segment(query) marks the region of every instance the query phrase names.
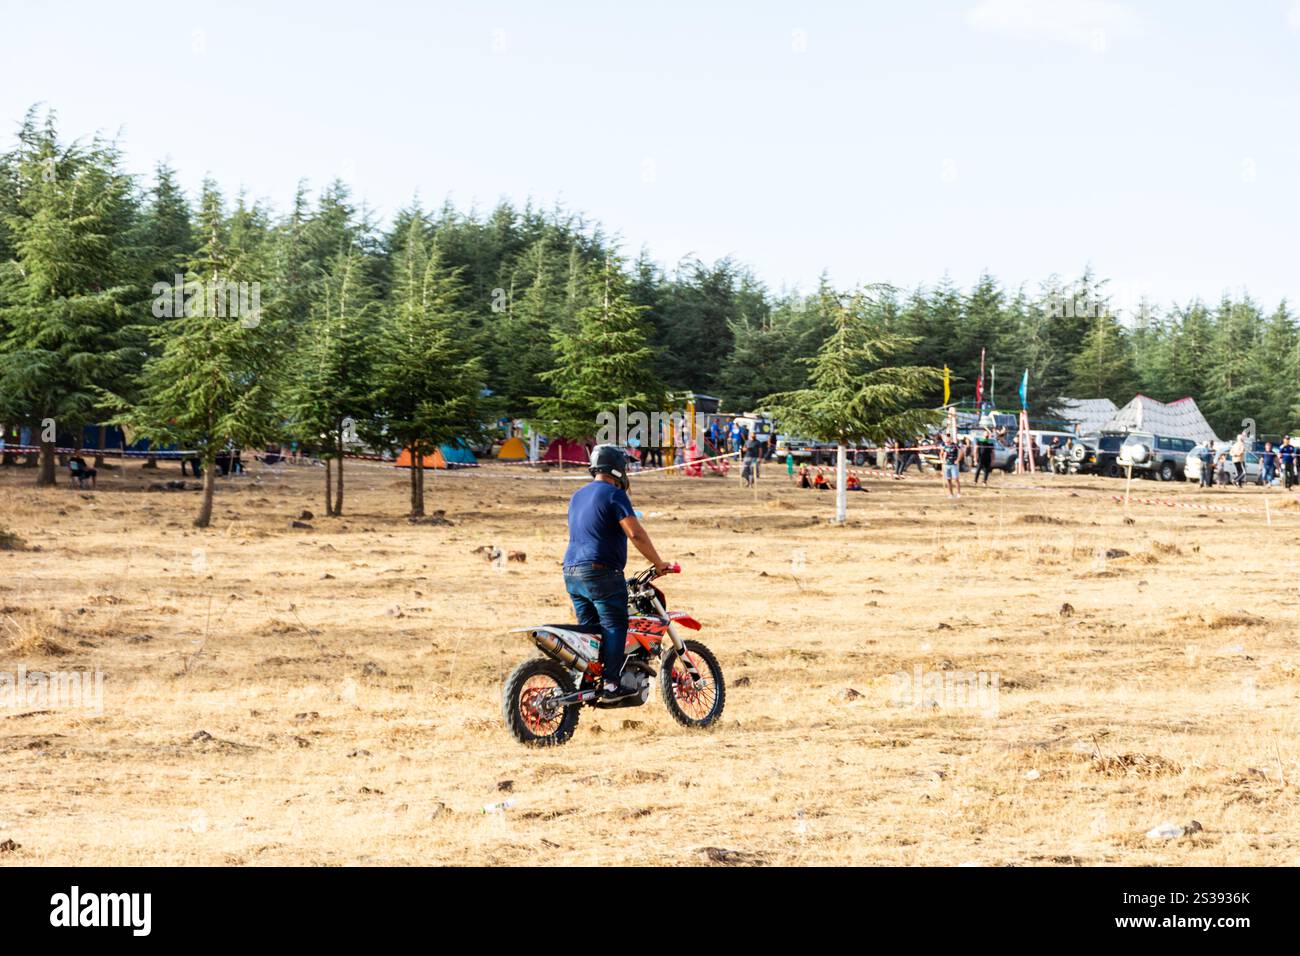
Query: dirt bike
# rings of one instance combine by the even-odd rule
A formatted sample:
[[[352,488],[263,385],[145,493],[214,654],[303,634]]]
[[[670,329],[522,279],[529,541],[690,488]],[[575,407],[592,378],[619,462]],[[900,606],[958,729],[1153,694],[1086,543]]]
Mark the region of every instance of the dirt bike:
[[[705,728],[717,722],[725,705],[725,683],[719,663],[711,651],[699,641],[681,639],[678,628],[701,629],[701,624],[685,611],[668,611],[663,593],[652,583],[658,575],[653,566],[628,579],[629,620],[623,681],[633,692],[614,699],[601,698],[602,668],[598,658],[601,634],[599,628],[574,624],[540,625],[511,631],[527,634],[544,656],[520,663],[507,677],[503,691],[503,715],[512,735],[523,744],[560,745],[572,738],[582,707],[617,708],[641,706],[650,699],[650,681],[658,676],[662,699],[673,719],[689,728]],[[673,564],[666,573],[678,573],[681,566]]]

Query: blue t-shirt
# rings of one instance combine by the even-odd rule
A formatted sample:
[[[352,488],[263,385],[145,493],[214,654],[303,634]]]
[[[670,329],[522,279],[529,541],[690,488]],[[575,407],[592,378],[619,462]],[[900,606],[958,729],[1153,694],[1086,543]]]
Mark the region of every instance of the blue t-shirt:
[[[572,496],[568,510],[569,542],[563,561],[564,568],[593,561],[621,571],[625,566],[627,557],[627,537],[619,522],[635,513],[627,493],[614,485],[603,481],[594,481],[581,488]]]

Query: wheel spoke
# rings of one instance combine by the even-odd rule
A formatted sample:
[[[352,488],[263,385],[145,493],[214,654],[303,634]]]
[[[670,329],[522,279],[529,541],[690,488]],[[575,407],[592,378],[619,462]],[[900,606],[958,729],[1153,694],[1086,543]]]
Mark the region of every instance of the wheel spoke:
[[[685,660],[679,658],[673,662],[672,677],[674,697],[681,709],[693,720],[702,720],[710,714],[717,700],[716,682],[710,667],[704,666],[698,655],[688,652]],[[701,676],[692,682],[689,676],[691,666]]]
[[[560,688],[554,679],[545,675],[534,675],[525,682],[520,691],[518,704],[520,716],[530,732],[540,737],[551,736],[559,727],[564,717],[564,710],[549,703],[549,700],[560,692]]]

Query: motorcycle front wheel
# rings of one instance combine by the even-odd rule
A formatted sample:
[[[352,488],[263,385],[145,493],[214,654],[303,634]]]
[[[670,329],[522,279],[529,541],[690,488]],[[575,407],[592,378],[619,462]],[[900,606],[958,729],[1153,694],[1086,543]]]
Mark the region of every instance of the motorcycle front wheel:
[[[568,670],[557,662],[543,658],[534,658],[520,664],[507,677],[503,690],[502,706],[504,719],[513,736],[521,743],[537,746],[553,746],[565,743],[572,737],[578,722],[579,706],[561,706],[551,703],[555,698],[573,691],[574,685]]]
[[[672,646],[663,658],[659,679],[662,698],[669,713],[681,725],[692,728],[705,728],[716,722],[722,714],[725,703],[725,684],[721,668],[715,656],[707,647],[698,641],[690,640],[684,642],[687,658],[699,676],[699,680],[692,680],[687,664]]]

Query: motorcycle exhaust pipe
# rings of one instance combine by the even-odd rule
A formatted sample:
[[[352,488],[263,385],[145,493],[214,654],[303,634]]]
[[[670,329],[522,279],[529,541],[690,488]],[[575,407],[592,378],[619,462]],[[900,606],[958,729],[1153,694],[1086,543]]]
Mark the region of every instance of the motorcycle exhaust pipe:
[[[544,631],[535,631],[530,634],[538,648],[570,668],[585,674],[591,662],[584,659],[577,654],[554,635]]]

